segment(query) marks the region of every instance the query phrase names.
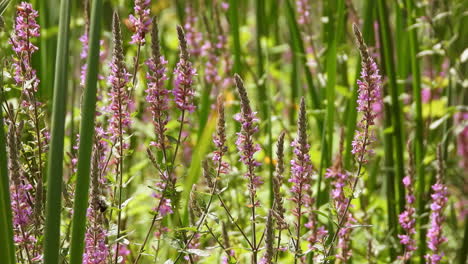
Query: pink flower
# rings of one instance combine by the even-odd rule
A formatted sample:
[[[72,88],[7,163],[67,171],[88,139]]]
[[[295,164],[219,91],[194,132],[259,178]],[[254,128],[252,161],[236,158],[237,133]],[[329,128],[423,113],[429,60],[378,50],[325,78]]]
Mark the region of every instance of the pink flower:
[[[343,221],[343,228],[340,229],[338,233],[338,248],[340,249],[336,256],[336,257],[346,263],[352,255],[352,252],[350,242],[351,234],[352,230],[351,225],[355,223],[356,221],[349,209],[346,216],[344,214],[350,198],[345,196],[345,188],[351,179],[351,174],[343,169],[341,151],[337,157],[334,166],[328,169],[325,174],[325,178],[331,179],[332,190],[331,191],[331,196],[332,196],[338,217],[345,217]]]
[[[183,111],[193,112],[195,110],[195,106],[193,103],[193,99],[195,92],[193,88],[196,71],[193,67],[189,59],[189,56],[186,37],[181,27],[177,27],[178,34],[180,45],[180,52],[179,61],[174,72],[175,77],[173,93],[175,98],[176,107]]]
[[[354,26],[355,35],[359,43],[359,48],[361,52],[362,64],[361,79],[357,81],[358,89],[357,109],[362,115],[362,117],[358,124],[359,130],[356,131],[355,137],[352,143],[353,148],[351,153],[355,154],[359,162],[363,163],[367,162],[366,156],[373,153],[369,147],[374,140],[373,132],[369,129],[374,125],[377,114],[375,111],[374,105],[381,104],[381,77],[377,65],[372,57],[369,53],[367,47],[357,26]]]
[[[15,23],[15,29],[14,33],[8,42],[11,44],[16,55],[13,60],[13,67],[15,68],[14,79],[18,85],[23,85],[30,81],[31,81],[30,85],[23,87],[27,90],[37,92],[39,81],[36,75],[36,70],[33,69],[31,63],[31,55],[38,50],[38,47],[31,43],[32,38],[36,38],[40,36],[40,27],[35,20],[38,16],[38,12],[32,8],[32,4],[25,2],[21,2],[21,4],[17,7]]]
[[[150,16],[150,8],[151,0],[135,0],[134,10],[136,15],[130,15],[129,20],[133,27],[135,33],[131,37],[132,39],[131,44],[136,44],[141,45],[145,43],[145,35],[149,32],[150,26],[152,22],[152,18]]]
[[[436,183],[432,187],[433,192],[431,196],[432,200],[431,206],[430,223],[430,227],[427,234],[427,245],[431,252],[426,255],[425,257],[428,264],[436,264],[440,262],[444,254],[441,250],[441,244],[447,241],[447,238],[443,236],[442,231],[442,225],[445,219],[443,212],[448,200],[448,191],[446,186],[442,184],[440,177]]]
[[[186,20],[183,28],[186,33],[186,37],[188,44],[191,48],[190,50],[190,54],[195,57],[199,56],[201,53],[202,34],[195,29],[196,25],[199,19],[195,16],[194,11],[191,5],[189,3],[185,9]]]

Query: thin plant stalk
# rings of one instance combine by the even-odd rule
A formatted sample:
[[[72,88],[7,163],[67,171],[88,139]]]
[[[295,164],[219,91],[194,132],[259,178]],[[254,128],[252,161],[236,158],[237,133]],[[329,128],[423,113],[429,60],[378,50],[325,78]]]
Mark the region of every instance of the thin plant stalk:
[[[393,53],[393,49],[391,39],[391,34],[388,15],[388,10],[384,1],[378,1],[379,20],[380,24],[379,28],[380,30],[379,35],[381,39],[381,53],[383,64],[383,71],[388,79],[388,84],[389,92],[391,96],[392,106],[391,108],[392,112],[391,116],[394,130],[393,131],[393,136],[395,144],[394,150],[395,152],[397,181],[401,183],[405,176],[404,161],[404,135],[402,123],[402,114],[400,105],[399,94],[396,77],[395,62],[392,55]],[[404,185],[398,183],[399,210],[401,213],[404,209],[405,205],[405,190]]]
[[[82,264],[82,258],[84,246],[84,238],[86,223],[86,213],[88,205],[88,199],[90,176],[91,155],[93,143],[96,102],[97,80],[99,60],[99,43],[101,28],[102,0],[94,0],[92,4],[90,24],[90,29],[89,52],[87,62],[86,84],[83,97],[82,118],[80,124],[80,139],[78,155],[77,180],[73,210],[72,229],[70,256],[70,264]]]
[[[51,132],[50,150],[48,161],[47,186],[46,215],[44,247],[44,263],[59,263],[60,238],[61,202],[62,186],[63,164],[64,153],[65,121],[68,73],[68,62],[70,13],[71,11],[70,4],[70,0],[62,0],[60,6],[60,17],[57,50],[53,95],[52,127]]]
[[[3,219],[0,222],[0,254],[5,262],[7,264],[12,264],[16,263],[15,256],[15,249],[13,241],[13,233],[12,216],[9,185],[8,165],[6,147],[6,140],[4,128],[4,120],[2,108],[0,106],[0,219]],[[0,95],[0,103],[3,102],[3,91]],[[0,85],[3,85],[3,74],[0,80]]]
[[[418,215],[422,215],[425,211],[426,183],[426,178],[424,172],[424,166],[423,162],[424,156],[424,132],[423,134],[424,127],[422,115],[421,81],[419,61],[417,57],[418,52],[418,41],[416,29],[414,27],[409,30],[409,54],[411,65],[413,99],[415,103],[415,119],[416,127],[414,144],[415,146],[415,164],[417,184],[417,191],[418,195],[417,200],[417,209]],[[424,257],[426,253],[426,235],[425,229],[420,228],[418,248],[421,262],[425,261]],[[414,24],[416,14],[415,13],[414,5],[415,5],[413,0],[406,0],[405,3],[408,16],[408,27]],[[427,222],[427,218],[420,218],[419,226],[423,225]]]

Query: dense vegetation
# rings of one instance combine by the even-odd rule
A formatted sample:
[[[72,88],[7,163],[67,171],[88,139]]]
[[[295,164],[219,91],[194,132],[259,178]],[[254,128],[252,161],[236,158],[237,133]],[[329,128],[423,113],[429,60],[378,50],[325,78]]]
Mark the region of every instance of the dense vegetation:
[[[2,71],[0,81],[0,253],[1,263],[100,263],[467,263],[468,241],[468,125],[467,67],[468,55],[467,0],[321,0],[255,0],[81,0],[32,0],[28,2],[0,0],[0,36]]]

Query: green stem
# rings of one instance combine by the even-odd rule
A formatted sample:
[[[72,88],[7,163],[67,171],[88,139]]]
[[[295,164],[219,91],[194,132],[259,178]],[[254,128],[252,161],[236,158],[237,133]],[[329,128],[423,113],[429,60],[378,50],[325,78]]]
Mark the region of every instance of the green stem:
[[[396,168],[397,182],[393,183],[398,186],[399,208],[399,212],[403,212],[405,205],[405,189],[403,184],[401,184],[405,175],[404,164],[404,143],[402,121],[402,115],[399,98],[399,94],[396,79],[395,62],[392,55],[393,51],[388,15],[389,11],[386,6],[384,1],[380,0],[378,3],[379,22],[380,22],[379,32],[381,47],[381,55],[383,63],[383,73],[388,77],[388,86],[391,97],[392,104],[390,108],[393,127],[393,139],[395,144],[394,148],[396,161]]]
[[[12,216],[9,186],[8,165],[6,147],[6,140],[4,128],[4,119],[1,106],[0,108],[0,219],[3,219],[0,222],[0,255],[2,256],[2,260],[7,264],[12,264],[16,263],[15,258],[15,248],[13,242],[13,233]],[[3,103],[3,92],[0,95],[0,103]],[[3,77],[0,81],[3,86]]]
[[[101,30],[102,0],[94,0],[92,4],[90,26],[89,55],[88,53],[87,64],[86,84],[83,96],[82,117],[80,124],[80,139],[78,155],[78,160],[75,197],[73,210],[71,246],[70,264],[81,264],[84,246],[84,239],[86,224],[86,213],[88,205],[88,199],[90,175],[91,156],[94,133],[94,122],[96,103],[97,80],[99,60],[99,42]]]
[[[54,81],[53,100],[52,123],[50,149],[48,161],[47,182],[46,219],[45,228],[44,251],[44,263],[59,263],[60,237],[61,204],[63,165],[64,151],[65,121],[68,72],[68,61],[70,10],[70,0],[62,0],[60,6],[60,13],[59,32],[57,44],[56,69]]]

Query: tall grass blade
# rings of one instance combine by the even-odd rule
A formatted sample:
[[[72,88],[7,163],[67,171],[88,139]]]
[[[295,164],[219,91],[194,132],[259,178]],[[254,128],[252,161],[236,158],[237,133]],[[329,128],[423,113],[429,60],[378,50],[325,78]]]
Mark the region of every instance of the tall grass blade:
[[[399,212],[403,212],[405,204],[405,189],[403,184],[400,184],[405,176],[404,163],[404,143],[402,121],[402,114],[400,104],[396,77],[395,62],[393,58],[392,36],[391,34],[388,15],[389,11],[384,1],[379,1],[378,6],[379,20],[380,24],[379,28],[381,41],[381,55],[383,64],[382,67],[385,77],[387,75],[389,92],[391,97],[391,107],[390,107],[393,126],[394,148],[395,154],[397,182],[393,183],[398,186],[399,208]]]
[[[336,21],[336,23],[331,23],[333,30],[328,36],[328,48],[326,58],[326,70],[327,78],[326,95],[327,101],[326,124],[325,132],[322,135],[322,145],[327,145],[330,151],[324,152],[321,156],[320,168],[317,189],[317,206],[320,206],[324,201],[325,196],[328,194],[328,188],[325,188],[322,192],[321,188],[323,177],[323,168],[327,167],[331,164],[333,148],[334,123],[335,105],[336,74],[337,72],[337,45],[343,31],[344,15],[345,5],[343,0],[337,0],[336,10],[337,14],[332,21]]]
[[[12,216],[9,186],[8,166],[6,146],[6,140],[4,128],[4,123],[2,107],[0,107],[0,220],[0,256],[2,256],[2,262],[8,264],[12,264],[16,263],[15,258],[15,248],[13,242],[13,235]],[[2,94],[0,94],[0,102],[3,102]],[[0,79],[0,85],[3,85],[3,79]]]
[[[416,28],[408,28],[409,32],[409,49],[410,53],[412,84],[413,98],[415,105],[415,109],[414,113],[416,126],[416,130],[414,143],[415,147],[415,164],[417,183],[417,207],[418,215],[422,215],[425,211],[426,183],[426,176],[424,173],[424,166],[423,162],[424,156],[424,133],[423,135],[424,126],[422,116],[421,80],[419,61],[417,56],[418,52],[418,42]],[[426,252],[426,230],[420,227],[418,248],[421,262],[425,261],[424,256]],[[408,17],[408,26],[411,27],[414,23],[415,12],[414,7],[415,5],[413,0],[405,0]],[[420,218],[419,225],[421,227],[427,222],[427,218]]]
[[[89,51],[87,62],[88,66],[86,74],[86,78],[82,109],[82,117],[80,125],[80,141],[78,155],[77,179],[74,201],[72,225],[70,264],[81,264],[84,246],[84,238],[86,223],[86,213],[88,205],[88,199],[90,175],[90,168],[94,131],[94,122],[96,103],[97,80],[98,74],[99,52],[99,42],[101,30],[102,0],[94,0],[92,4],[90,23],[90,28]]]
[[[12,1],[8,0],[2,0],[0,3],[0,15],[2,15],[10,3]]]
[[[60,17],[56,61],[53,96],[52,126],[51,133],[50,149],[48,161],[47,184],[46,216],[45,229],[44,252],[44,263],[59,263],[61,210],[62,210],[61,203],[63,166],[64,150],[64,132],[65,122],[67,87],[68,75],[69,41],[70,31],[69,33],[70,17],[70,0],[62,0],[60,6]]]
[[[242,73],[241,60],[241,48],[239,30],[239,22],[238,15],[239,9],[238,4],[238,0],[230,0],[229,3],[229,11],[230,27],[233,41],[234,49],[234,65],[233,69],[235,73],[241,74]]]

